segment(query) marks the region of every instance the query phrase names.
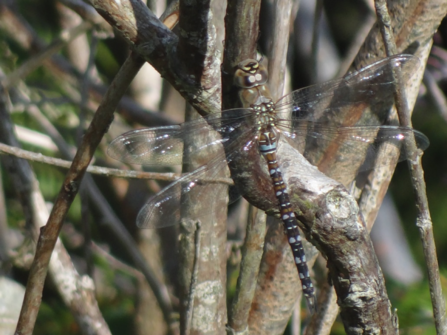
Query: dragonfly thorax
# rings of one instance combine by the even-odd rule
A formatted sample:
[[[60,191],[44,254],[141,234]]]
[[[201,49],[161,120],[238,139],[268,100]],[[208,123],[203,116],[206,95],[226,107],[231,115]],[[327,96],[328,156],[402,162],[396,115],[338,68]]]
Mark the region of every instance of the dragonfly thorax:
[[[276,126],[276,114],[273,103],[270,99],[266,99],[260,103],[258,100],[258,104],[253,104],[251,107],[255,113],[258,126],[258,130],[261,130],[267,128]]]

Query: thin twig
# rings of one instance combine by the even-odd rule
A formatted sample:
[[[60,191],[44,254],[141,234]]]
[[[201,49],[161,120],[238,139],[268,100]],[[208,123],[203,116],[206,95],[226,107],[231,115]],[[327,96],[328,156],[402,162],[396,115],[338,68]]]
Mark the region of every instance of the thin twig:
[[[93,283],[86,277],[79,276],[67,252],[60,241],[56,245],[49,266],[49,270],[53,281],[61,297],[69,308],[84,333],[100,335],[110,335],[110,331],[103,317],[93,296]],[[27,161],[8,156],[3,158],[2,161],[10,173],[14,189],[17,190],[22,201],[23,210],[27,219],[29,224],[28,228],[30,233],[34,234],[43,225],[48,216],[48,210],[34,174]],[[4,113],[6,109],[3,102],[0,107],[1,131],[0,129],[1,140],[10,144],[19,145],[12,130],[12,123],[9,117],[9,113]],[[24,309],[22,305],[22,314]],[[4,95],[2,95],[2,103]]]
[[[68,31],[62,33],[60,38],[53,41],[47,48],[43,50],[37,55],[33,57],[11,73],[5,78],[1,82],[2,86],[6,88],[12,87],[18,83],[18,81],[26,77],[30,73],[43,64],[43,62],[52,56],[60,50],[70,42],[80,35],[84,33],[92,27],[91,23],[87,22],[82,22],[80,25]]]
[[[269,78],[268,84],[269,84],[271,94],[273,99],[276,100],[284,94],[284,86],[285,76],[287,69],[287,53],[289,41],[291,18],[292,4],[293,6],[292,0],[276,0],[273,5],[274,7],[273,24],[272,39],[268,55],[268,73],[272,74]]]
[[[428,271],[429,283],[436,329],[439,334],[447,334],[447,329],[446,308],[443,296],[435,245],[432,220],[430,215],[423,170],[421,162],[421,158],[422,152],[418,149],[414,138],[407,138],[404,144],[406,150],[411,157],[408,161],[412,184],[416,196],[417,220],[417,225],[419,229],[423,246],[424,254]],[[391,27],[391,20],[388,11],[386,1],[382,0],[375,0],[375,5],[379,23],[387,55],[390,56],[397,53],[395,41]],[[401,75],[400,71],[396,71],[397,80],[396,95],[396,107],[400,123],[403,127],[412,127],[411,120],[406,97],[404,84],[401,79]]]
[[[118,259],[105,250],[95,242],[92,242],[91,248],[94,253],[99,256],[105,259],[108,265],[115,269],[119,270],[128,274],[140,280],[144,280],[144,275],[140,271]]]
[[[443,92],[438,85],[430,72],[431,71],[426,70],[424,74],[424,78],[423,80],[425,85],[427,89],[427,94],[431,99],[435,105],[437,109],[447,123],[447,100]]]
[[[123,95],[129,84],[144,62],[138,58],[130,56],[124,64],[112,83],[108,92],[93,119],[91,124],[84,137],[81,145],[76,155],[59,194],[55,202],[51,213],[45,228],[41,228],[41,233],[38,242],[34,261],[30,270],[24,301],[16,330],[16,334],[32,334],[36,318],[39,310],[43,287],[47,273],[50,259],[66,214],[79,189],[79,185],[92,158],[95,150],[103,135],[107,130],[113,119],[113,113],[119,99]],[[170,310],[165,310],[167,319],[169,319]]]
[[[310,322],[307,326],[304,335],[326,335],[330,334],[333,325],[336,319],[339,312],[339,307],[337,304],[337,296],[333,286],[326,281],[320,288],[317,304],[319,307]]]
[[[196,288],[198,280],[199,265],[200,261],[199,261],[201,245],[201,225],[199,221],[196,224],[194,244],[195,248],[193,266],[189,291],[188,304],[186,314],[185,335],[189,335],[191,331],[191,327],[194,309],[193,310],[194,304],[194,300],[196,292]]]
[[[102,167],[89,165],[87,172],[100,175],[117,177],[141,179],[149,179],[169,181],[176,181],[180,176],[179,174],[171,173],[155,173],[132,170],[124,170]],[[33,161],[69,169],[72,163],[71,161],[64,160],[57,158],[46,156],[40,153],[36,153],[15,147],[0,143],[0,152]]]
[[[311,69],[310,73],[311,83],[315,83],[318,75],[317,69],[318,59],[318,52],[319,40],[320,22],[322,17],[323,9],[323,0],[316,0],[315,6],[312,35],[311,52],[310,59]]]
[[[125,170],[89,165],[86,171],[89,173],[113,177],[136,179],[142,179],[166,181],[175,181],[182,177],[183,174],[171,173],[156,173],[133,170]],[[40,153],[37,153],[0,143],[0,152],[29,160],[64,168],[70,168],[72,162],[57,158],[46,156]],[[232,185],[234,184],[231,178],[204,178],[199,180],[200,182],[216,184],[221,184]]]
[[[48,135],[44,134],[28,128],[18,125],[14,125],[14,130],[17,135],[18,140],[22,143],[29,144],[36,148],[42,149],[47,151],[56,152],[58,148],[57,147]]]

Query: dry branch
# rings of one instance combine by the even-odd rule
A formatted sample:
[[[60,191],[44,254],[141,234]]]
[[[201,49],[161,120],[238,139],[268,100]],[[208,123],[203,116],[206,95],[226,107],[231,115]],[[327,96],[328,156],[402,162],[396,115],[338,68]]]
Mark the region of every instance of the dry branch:
[[[423,170],[421,160],[422,153],[418,149],[414,138],[408,138],[404,143],[405,149],[410,155],[408,162],[413,189],[416,195],[416,207],[418,211],[417,218],[417,225],[419,228],[427,267],[436,328],[438,334],[443,334],[447,333],[447,325],[445,301],[443,295],[433,231],[433,226],[429,209]],[[387,55],[390,56],[397,52],[394,35],[390,28],[391,22],[386,2],[381,0],[376,0],[375,2],[378,20],[384,42]],[[411,118],[406,96],[405,88],[400,71],[396,71],[395,76],[398,78],[396,90],[396,108],[400,124],[406,127],[412,127]]]
[[[165,181],[175,181],[182,177],[182,174],[172,173],[163,173],[147,172],[136,170],[128,170],[118,169],[89,165],[86,172],[110,177],[114,177],[136,179],[143,179]],[[31,161],[43,163],[68,169],[73,162],[57,158],[46,156],[40,153],[37,153],[6,145],[7,144],[0,143],[0,152]],[[212,183],[220,183],[229,185],[233,185],[231,178],[224,178],[218,179],[214,178],[212,179],[200,179],[201,182]]]
[[[80,183],[92,157],[95,149],[99,143],[103,135],[107,130],[112,120],[114,108],[130,82],[143,63],[136,64],[132,61],[129,61],[118,75],[104,99],[89,128],[77,153],[57,199],[56,200],[47,223],[41,230],[41,232],[36,249],[35,259],[31,268],[27,285],[24,301],[16,330],[17,333],[24,334],[31,334],[34,328],[35,321],[37,317],[41,299],[43,287],[48,269],[48,265],[66,214],[79,188]]]

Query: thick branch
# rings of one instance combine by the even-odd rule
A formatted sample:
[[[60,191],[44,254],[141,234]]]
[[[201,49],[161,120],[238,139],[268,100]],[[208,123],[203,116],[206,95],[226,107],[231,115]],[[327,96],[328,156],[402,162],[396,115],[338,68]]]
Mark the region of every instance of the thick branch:
[[[178,37],[160,22],[152,12],[140,0],[126,0],[118,2],[103,0],[92,0],[91,3],[96,9],[125,39],[137,53],[147,61],[166,79],[171,83],[174,87],[197,111],[203,115],[212,112],[218,112],[220,109],[220,97],[215,93],[218,93],[219,87],[215,85],[201,86],[201,78],[197,78],[191,75],[187,69],[189,65],[183,62],[182,57],[177,51]]]

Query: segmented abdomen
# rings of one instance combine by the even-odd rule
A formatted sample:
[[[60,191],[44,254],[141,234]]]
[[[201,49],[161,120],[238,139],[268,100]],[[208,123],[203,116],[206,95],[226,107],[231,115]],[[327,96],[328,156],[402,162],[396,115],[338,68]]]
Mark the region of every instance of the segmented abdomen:
[[[289,244],[291,248],[296,266],[298,270],[299,276],[302,284],[303,292],[310,310],[313,311],[315,308],[315,297],[313,284],[310,278],[304,249],[302,244],[301,237],[298,229],[297,220],[291,206],[286,186],[276,159],[277,140],[274,129],[262,131],[259,138],[259,150],[266,160],[270,176],[273,182],[275,195],[279,202],[281,218],[284,224]]]

